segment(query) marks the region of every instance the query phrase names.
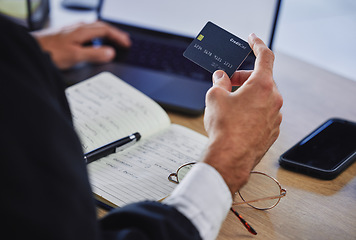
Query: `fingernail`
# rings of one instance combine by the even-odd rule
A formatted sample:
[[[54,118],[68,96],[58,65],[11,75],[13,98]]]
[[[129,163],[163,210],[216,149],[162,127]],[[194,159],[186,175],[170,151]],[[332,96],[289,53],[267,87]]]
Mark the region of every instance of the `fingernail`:
[[[251,33],[250,35],[252,38],[256,38],[257,37],[255,33]]]
[[[213,83],[217,82],[218,81],[223,78],[224,74],[224,72],[219,70],[217,71],[215,71],[213,75]]]

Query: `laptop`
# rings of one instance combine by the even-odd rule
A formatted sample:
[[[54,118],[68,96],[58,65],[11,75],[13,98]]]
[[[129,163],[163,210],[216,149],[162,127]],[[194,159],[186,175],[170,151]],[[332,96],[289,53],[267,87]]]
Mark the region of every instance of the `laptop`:
[[[98,18],[130,33],[131,39],[133,43],[131,49],[120,49],[117,45],[117,56],[114,62],[88,70],[81,70],[89,73],[104,71],[109,71],[144,93],[156,101],[165,109],[191,115],[200,115],[204,112],[205,104],[205,94],[212,85],[212,74],[185,58],[183,52],[200,31],[207,21],[211,21],[243,39],[247,40],[249,34],[254,31],[271,49],[281,0],[221,0],[217,1],[193,0],[170,1],[164,0],[132,0],[128,1],[120,0],[101,0],[98,10]],[[253,69],[254,57],[252,53],[239,69]]]

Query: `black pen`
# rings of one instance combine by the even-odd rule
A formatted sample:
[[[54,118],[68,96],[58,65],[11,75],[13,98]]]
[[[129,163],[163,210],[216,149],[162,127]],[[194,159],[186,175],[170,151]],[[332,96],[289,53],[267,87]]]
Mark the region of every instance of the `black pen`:
[[[141,136],[138,132],[137,132],[128,136],[103,146],[85,154],[84,153],[84,158],[87,164],[106,156],[110,154],[118,152],[123,150],[140,140]]]

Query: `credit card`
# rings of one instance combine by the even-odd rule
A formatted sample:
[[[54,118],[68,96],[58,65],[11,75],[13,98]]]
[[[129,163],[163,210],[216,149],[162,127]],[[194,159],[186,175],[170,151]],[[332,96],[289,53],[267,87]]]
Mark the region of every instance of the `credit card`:
[[[218,70],[224,70],[230,78],[236,70],[237,70],[247,57],[251,51],[249,44],[245,41],[220,27],[209,21],[200,32],[188,47],[182,55],[212,73]]]

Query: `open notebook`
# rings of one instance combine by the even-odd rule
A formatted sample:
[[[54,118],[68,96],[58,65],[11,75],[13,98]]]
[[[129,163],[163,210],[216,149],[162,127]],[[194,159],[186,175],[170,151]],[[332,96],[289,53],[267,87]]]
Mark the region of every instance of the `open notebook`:
[[[166,112],[153,100],[110,73],[104,72],[89,79],[67,88],[66,93],[72,113],[75,128],[80,138],[85,153],[138,131],[142,137],[137,143],[121,152],[115,153],[87,165],[91,185],[97,199],[108,206],[115,207],[143,200],[159,200],[170,194],[176,185],[168,181],[168,175],[177,170],[179,166],[185,163],[199,160],[207,142],[207,137],[180,125],[172,124]]]

